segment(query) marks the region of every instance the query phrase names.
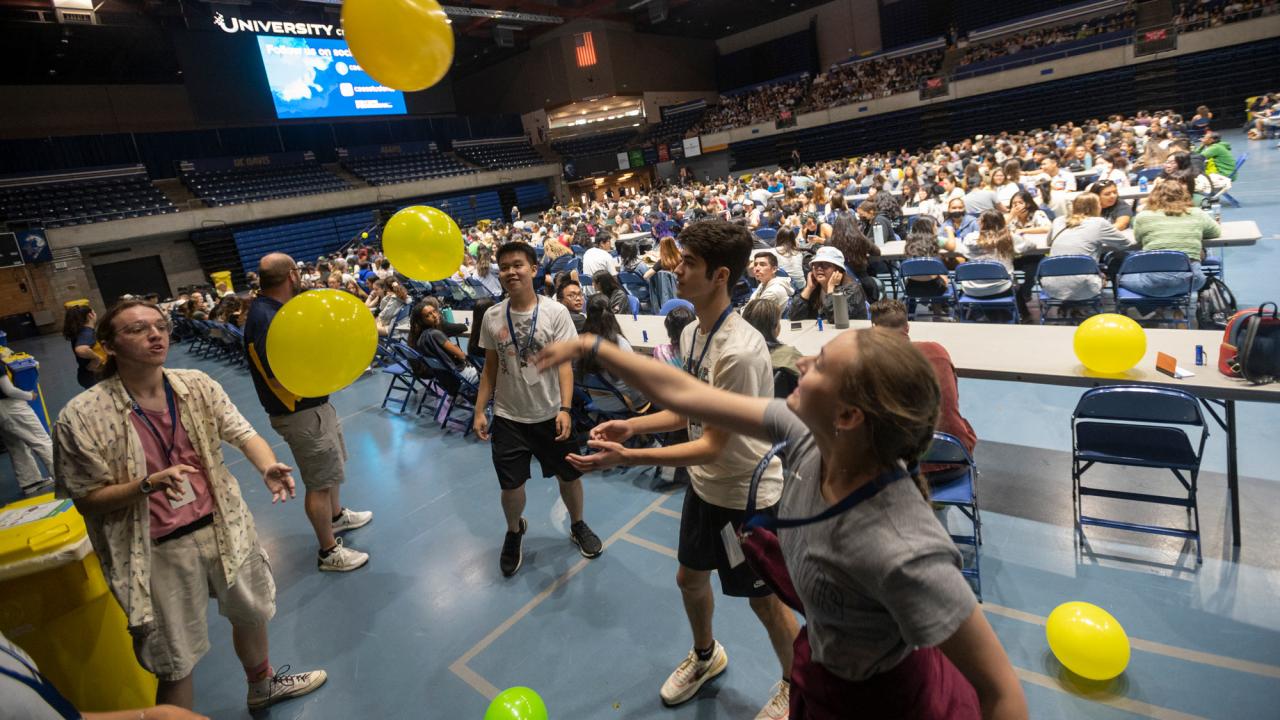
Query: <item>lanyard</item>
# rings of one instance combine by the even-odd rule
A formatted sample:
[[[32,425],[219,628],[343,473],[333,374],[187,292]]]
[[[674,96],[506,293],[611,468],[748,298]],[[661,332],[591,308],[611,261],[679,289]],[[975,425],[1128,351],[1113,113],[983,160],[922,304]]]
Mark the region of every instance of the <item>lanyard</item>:
[[[0,650],[11,657],[31,672],[32,678],[0,666],[0,675],[7,676],[25,685],[40,696],[43,701],[62,717],[68,720],[79,720],[82,716],[75,708],[39,671],[20,656],[6,647],[0,646]]]
[[[786,445],[785,441],[774,444],[757,465],[751,481],[746,512],[747,520],[742,526],[743,533],[760,527],[772,530],[799,527],[823,521],[844,513],[861,503],[872,498],[891,483],[908,476],[901,467],[896,467],[879,475],[869,483],[855,490],[830,507],[818,514],[808,518],[781,518],[755,512],[758,486],[764,472],[771,461]]]
[[[512,318],[511,311],[510,300],[508,300],[506,311],[506,320],[508,325],[512,343],[518,359],[523,363],[526,354],[531,350],[533,345],[540,306],[540,299],[535,299],[535,307],[533,311],[530,323],[529,334],[525,349],[521,350],[519,341]]]
[[[178,421],[175,396],[166,377],[163,382],[170,421],[169,441],[167,445],[162,435],[127,389],[126,392],[132,401],[132,410],[140,418],[159,444],[162,451],[169,462],[174,462],[173,455],[176,443],[176,432],[179,420]]]
[[[732,304],[722,312],[722,313],[708,334],[701,354],[699,357],[696,366],[693,362],[693,356],[696,345],[696,329],[693,335],[690,345],[689,353],[685,365],[685,371],[697,378],[703,362],[712,342],[713,337],[732,312]]]

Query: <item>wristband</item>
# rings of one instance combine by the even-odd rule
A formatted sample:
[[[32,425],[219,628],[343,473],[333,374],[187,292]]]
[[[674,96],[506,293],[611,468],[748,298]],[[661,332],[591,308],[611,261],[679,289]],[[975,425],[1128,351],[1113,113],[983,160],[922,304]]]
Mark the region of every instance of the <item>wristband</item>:
[[[603,336],[597,335],[585,359],[587,360],[588,364],[595,365],[597,360],[598,353]]]
[[[559,408],[559,412],[570,413],[572,412],[572,408],[567,406],[560,406]]]

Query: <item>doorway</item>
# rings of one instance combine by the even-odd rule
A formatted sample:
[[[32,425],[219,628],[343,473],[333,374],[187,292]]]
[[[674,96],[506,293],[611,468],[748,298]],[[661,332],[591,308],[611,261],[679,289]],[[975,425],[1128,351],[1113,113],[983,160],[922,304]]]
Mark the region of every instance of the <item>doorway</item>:
[[[106,307],[111,307],[123,295],[128,294],[140,296],[155,292],[162,300],[172,296],[172,291],[160,256],[154,255],[129,260],[92,266],[93,272],[100,292]]]

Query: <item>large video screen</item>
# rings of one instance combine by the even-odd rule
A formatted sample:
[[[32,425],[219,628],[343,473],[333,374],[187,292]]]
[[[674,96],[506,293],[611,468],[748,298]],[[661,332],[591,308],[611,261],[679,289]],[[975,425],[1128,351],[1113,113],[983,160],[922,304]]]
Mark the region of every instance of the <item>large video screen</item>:
[[[406,113],[403,92],[380,85],[359,67],[345,42],[339,40],[258,35],[257,40],[277,117],[282,120],[331,117],[393,115]]]

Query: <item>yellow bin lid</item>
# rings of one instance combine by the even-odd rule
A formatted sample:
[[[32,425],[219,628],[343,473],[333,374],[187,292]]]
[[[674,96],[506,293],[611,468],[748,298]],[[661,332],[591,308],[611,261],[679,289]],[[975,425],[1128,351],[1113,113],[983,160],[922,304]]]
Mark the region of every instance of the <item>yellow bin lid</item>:
[[[28,575],[84,558],[91,549],[83,519],[70,500],[58,500],[51,492],[9,504],[0,509],[0,581]]]

